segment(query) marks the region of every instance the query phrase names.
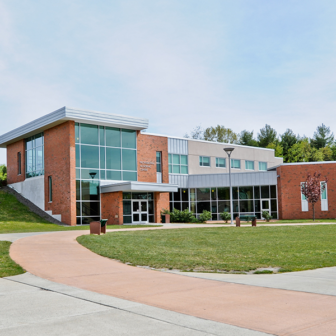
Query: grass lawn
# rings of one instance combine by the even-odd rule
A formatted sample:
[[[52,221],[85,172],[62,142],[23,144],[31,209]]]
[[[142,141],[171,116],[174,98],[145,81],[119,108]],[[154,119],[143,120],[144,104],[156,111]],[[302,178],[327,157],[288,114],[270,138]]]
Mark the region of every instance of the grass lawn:
[[[287,224],[304,223],[335,223],[336,225],[336,219],[315,219],[315,221],[312,220],[314,219],[301,219],[299,220],[273,220],[269,222],[264,221],[260,220],[257,220],[257,225],[270,224],[284,224],[289,223]],[[213,223],[211,222],[206,223],[209,224],[219,224],[221,225],[226,224],[226,225],[230,224],[230,221],[228,221],[228,223],[218,221],[218,222]],[[251,226],[251,221],[247,222],[245,221],[241,221],[241,225],[246,225],[250,224]]]
[[[137,266],[148,266],[156,268],[177,269],[185,271],[234,271],[247,272],[258,268],[279,267],[282,272],[305,270],[336,265],[336,225],[324,225],[322,226],[260,227],[247,227],[243,228],[229,227],[157,230],[149,231],[118,232],[106,234],[105,236],[81,236],[77,238],[78,242],[98,254]]]
[[[25,272],[22,268],[22,267],[15,263],[9,256],[9,250],[11,243],[12,242],[4,241],[0,241],[0,278],[4,277],[17,275]]]
[[[6,193],[2,190],[0,190],[0,233],[38,232],[51,231],[81,230],[90,230],[88,225],[68,227],[64,227],[59,225],[48,222],[29,210],[26,206],[19,202],[17,200],[14,196]],[[107,229],[135,228],[133,227],[143,227],[146,225],[109,225]]]

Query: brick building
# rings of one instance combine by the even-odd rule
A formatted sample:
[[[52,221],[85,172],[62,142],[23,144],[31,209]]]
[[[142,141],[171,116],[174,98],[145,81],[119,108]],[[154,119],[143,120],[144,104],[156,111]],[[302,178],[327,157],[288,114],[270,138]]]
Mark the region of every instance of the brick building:
[[[311,210],[300,193],[300,184],[305,180],[307,172],[320,171],[328,177],[328,185],[316,216],[323,218],[335,218],[334,197],[335,162],[312,164],[282,164],[282,158],[274,157],[274,150],[229,144],[234,149],[230,163],[224,150],[227,144],[144,133],[149,124],[146,119],[69,108],[64,107],[0,136],[0,147],[7,148],[8,184],[45,211],[68,225],[82,225],[101,218],[107,218],[109,224],[160,222],[161,209],[190,209],[197,217],[205,210],[211,211],[213,220],[218,220],[221,212],[230,210],[229,176],[228,171],[231,165],[233,191],[232,200],[234,218],[241,214],[254,214],[261,219],[263,211],[268,211],[275,218],[311,218]]]

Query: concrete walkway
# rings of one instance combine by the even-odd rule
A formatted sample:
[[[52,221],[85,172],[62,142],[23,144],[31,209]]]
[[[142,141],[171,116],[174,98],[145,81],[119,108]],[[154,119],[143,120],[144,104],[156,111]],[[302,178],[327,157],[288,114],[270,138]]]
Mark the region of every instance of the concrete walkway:
[[[336,333],[336,297],[332,296],[307,293],[231,283],[190,277],[128,266],[116,261],[98,256],[80,245],[75,241],[76,237],[86,233],[82,231],[68,231],[29,237],[18,240],[11,246],[11,257],[31,273],[54,282],[60,283],[103,294],[205,319],[272,334],[281,335],[331,335]]]

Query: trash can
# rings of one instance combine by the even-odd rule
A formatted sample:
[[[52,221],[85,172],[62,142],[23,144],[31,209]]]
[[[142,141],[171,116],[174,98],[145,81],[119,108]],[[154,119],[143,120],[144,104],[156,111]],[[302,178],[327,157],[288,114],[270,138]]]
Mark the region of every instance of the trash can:
[[[106,229],[107,225],[106,224],[108,220],[107,219],[103,219],[99,221],[96,221],[90,222],[90,234],[95,234],[100,235],[102,233],[106,234]]]

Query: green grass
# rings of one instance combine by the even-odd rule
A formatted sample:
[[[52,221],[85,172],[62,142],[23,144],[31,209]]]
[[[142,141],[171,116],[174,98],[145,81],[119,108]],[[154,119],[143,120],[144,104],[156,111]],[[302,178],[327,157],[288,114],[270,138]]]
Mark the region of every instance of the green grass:
[[[11,243],[12,242],[4,241],[0,241],[0,278],[10,276],[21,274],[25,272],[22,268],[22,267],[17,264],[10,258],[9,254],[9,250]]]
[[[335,266],[336,262],[336,246],[335,242],[336,230],[336,225],[324,225],[322,226],[312,226],[268,227],[264,226],[239,228],[233,227],[178,229],[147,231],[119,232],[111,233],[104,236],[93,236],[85,235],[77,238],[78,242],[98,254],[137,266],[148,266],[156,268],[177,269],[184,271],[219,272],[228,271],[246,272],[260,268],[281,268],[280,272],[287,271],[296,271]]]
[[[26,206],[21,203],[12,195],[0,190],[0,233],[38,232],[56,231],[79,230],[88,230],[89,226],[85,225],[81,226],[68,226],[66,227],[50,223],[29,210]],[[106,228],[111,229],[132,228],[139,227],[144,227],[145,225],[110,225]]]

